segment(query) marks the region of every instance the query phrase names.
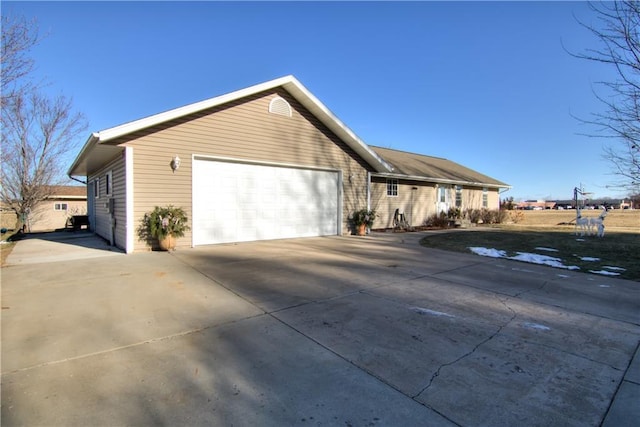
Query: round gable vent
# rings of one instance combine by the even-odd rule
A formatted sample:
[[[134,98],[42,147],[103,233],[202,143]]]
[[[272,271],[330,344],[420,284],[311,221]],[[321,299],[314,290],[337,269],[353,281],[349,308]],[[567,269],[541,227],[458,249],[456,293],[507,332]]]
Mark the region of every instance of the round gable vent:
[[[276,97],[270,101],[269,108],[269,112],[275,114],[291,117],[292,113],[291,108],[288,102],[284,99],[280,97]]]

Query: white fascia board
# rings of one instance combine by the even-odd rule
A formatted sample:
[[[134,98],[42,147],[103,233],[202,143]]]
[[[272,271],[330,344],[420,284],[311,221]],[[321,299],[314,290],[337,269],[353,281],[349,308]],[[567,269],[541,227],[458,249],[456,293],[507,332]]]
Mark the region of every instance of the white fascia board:
[[[281,86],[285,89],[315,115],[330,129],[346,142],[352,149],[366,160],[377,172],[389,172],[394,169],[387,163],[359,138],[293,76],[289,75],[283,77],[219,96],[160,113],[97,132],[93,133],[74,162],[69,172],[73,170],[91,146],[112,140],[131,133],[191,114],[246,97],[254,94]]]
[[[369,164],[375,168],[377,172],[389,172],[393,170],[392,166],[390,165],[376,153],[365,143],[320,101],[297,80],[292,75],[289,84],[283,85],[291,94],[317,117],[328,127],[341,138],[355,151],[366,160]]]
[[[502,185],[458,180],[454,180],[437,178],[433,178],[422,176],[416,176],[399,174],[387,173],[373,173],[372,176],[393,179],[398,179],[418,181],[429,182],[439,184],[444,184],[463,185],[479,187],[495,188],[500,189],[502,188],[509,189],[513,188],[509,185]]]
[[[99,136],[98,133],[94,132],[89,137],[82,148],[79,154],[77,155],[72,164],[69,168],[67,174],[69,177],[77,175],[72,172],[76,169],[84,157],[90,150],[99,140]]]
[[[220,105],[276,87],[284,84],[292,80],[294,76],[286,76],[281,78],[273,80],[209,99],[170,110],[104,130],[98,133],[99,138],[99,142],[105,142],[128,134],[143,129],[210,108]]]

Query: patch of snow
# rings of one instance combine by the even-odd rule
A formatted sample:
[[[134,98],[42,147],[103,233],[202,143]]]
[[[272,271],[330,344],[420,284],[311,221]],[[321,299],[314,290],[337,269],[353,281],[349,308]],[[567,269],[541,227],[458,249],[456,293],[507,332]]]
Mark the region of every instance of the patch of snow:
[[[507,258],[510,259],[532,263],[536,264],[547,265],[558,268],[573,270],[579,269],[579,266],[565,266],[560,258],[551,257],[546,255],[542,255],[523,252],[517,252],[517,256]]]
[[[589,272],[596,274],[606,275],[611,276],[616,276],[621,274],[619,273],[603,270],[589,270]]]
[[[611,286],[609,285],[602,284],[600,285],[599,286],[599,287],[604,288],[608,288]]]
[[[624,268],[612,266],[603,266],[602,268],[607,270],[622,271],[626,271],[626,269]]]
[[[539,247],[534,248],[537,250],[552,252],[558,252],[558,250],[553,248]]]
[[[581,242],[585,241],[585,239],[579,238],[578,238],[575,240]]]
[[[551,328],[547,327],[547,326],[535,323],[530,322],[526,322],[522,324],[523,327],[531,329],[542,330],[551,330]]]
[[[437,311],[419,307],[411,307],[411,310],[421,315],[426,315],[439,316],[450,317],[452,318],[456,316],[446,313]]]
[[[579,270],[579,266],[566,266],[563,264],[561,259],[544,255],[521,252],[517,252],[517,255],[513,257],[506,257],[506,250],[490,249],[482,247],[468,247],[472,252],[478,255],[497,258],[502,258],[544,265],[548,265],[553,267],[574,270]]]
[[[557,274],[558,277],[563,278],[569,278],[572,276],[561,274]]]
[[[485,247],[469,247],[470,250],[474,253],[478,255],[490,257],[499,258],[506,257],[506,251],[502,250],[483,248]]]
[[[591,261],[600,261],[600,258],[594,257],[580,257],[581,260],[584,261],[590,262]]]

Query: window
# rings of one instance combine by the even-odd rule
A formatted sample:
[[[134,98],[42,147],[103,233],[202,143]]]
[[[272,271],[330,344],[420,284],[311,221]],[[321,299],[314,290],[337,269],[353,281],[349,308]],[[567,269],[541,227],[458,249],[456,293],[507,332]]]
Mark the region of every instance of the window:
[[[446,203],[446,190],[447,190],[445,186],[439,186],[438,189],[438,201],[441,203]]]
[[[388,179],[386,180],[387,188],[387,196],[392,197],[397,197],[398,195],[398,180],[396,179]]]
[[[54,210],[57,211],[67,211],[68,207],[67,203],[55,203],[54,206]]]
[[[93,191],[95,199],[100,197],[100,187],[99,178],[96,178],[93,183]]]
[[[462,208],[462,193],[463,187],[459,185],[456,186],[456,191],[455,206],[458,208]]]
[[[106,190],[105,195],[107,196],[111,196],[112,194],[112,173],[110,170],[105,176],[105,184]]]
[[[484,187],[486,188],[483,188],[482,201],[482,206],[485,208],[489,207],[488,206],[488,188]]]

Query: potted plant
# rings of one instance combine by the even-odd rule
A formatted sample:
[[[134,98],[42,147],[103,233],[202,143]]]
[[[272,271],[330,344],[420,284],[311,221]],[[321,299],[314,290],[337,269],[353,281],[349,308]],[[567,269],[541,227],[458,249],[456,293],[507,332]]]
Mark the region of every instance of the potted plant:
[[[352,216],[352,219],[356,227],[356,234],[363,237],[366,233],[366,229],[372,226],[376,217],[378,216],[374,210],[366,209],[361,209],[354,212]]]
[[[166,207],[156,206],[153,211],[144,214],[139,232],[140,237],[148,241],[156,239],[161,250],[169,250],[175,248],[175,238],[183,237],[186,231],[190,229],[187,223],[188,219],[186,213],[182,208],[170,205]]]

